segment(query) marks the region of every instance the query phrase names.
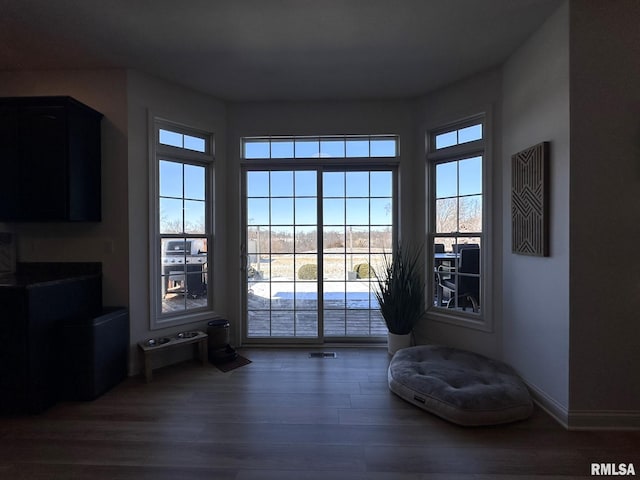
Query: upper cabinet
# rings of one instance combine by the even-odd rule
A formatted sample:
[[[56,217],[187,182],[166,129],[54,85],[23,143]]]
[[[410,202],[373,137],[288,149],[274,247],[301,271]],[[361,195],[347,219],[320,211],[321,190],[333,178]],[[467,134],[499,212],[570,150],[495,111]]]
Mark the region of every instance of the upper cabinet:
[[[0,221],[101,221],[101,164],[100,125],[102,114],[69,97],[14,97],[0,99]]]

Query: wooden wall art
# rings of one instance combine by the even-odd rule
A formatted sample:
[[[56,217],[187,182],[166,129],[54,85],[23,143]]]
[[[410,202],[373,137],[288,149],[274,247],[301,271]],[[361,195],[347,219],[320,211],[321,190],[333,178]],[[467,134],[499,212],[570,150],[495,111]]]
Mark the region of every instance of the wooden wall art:
[[[543,142],[512,155],[512,251],[517,254],[537,256],[549,256],[549,248],[549,142]]]

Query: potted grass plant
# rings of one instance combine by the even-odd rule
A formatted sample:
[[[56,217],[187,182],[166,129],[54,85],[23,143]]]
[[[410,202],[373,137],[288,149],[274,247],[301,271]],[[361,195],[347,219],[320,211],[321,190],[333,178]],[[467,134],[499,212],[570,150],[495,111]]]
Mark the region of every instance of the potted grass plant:
[[[424,317],[425,311],[424,290],[425,286],[422,274],[421,248],[413,249],[398,244],[396,250],[392,256],[385,255],[382,267],[382,272],[375,274],[377,282],[374,292],[389,333],[388,342],[389,353],[394,354],[398,349],[407,347],[411,345],[411,338],[414,326]]]

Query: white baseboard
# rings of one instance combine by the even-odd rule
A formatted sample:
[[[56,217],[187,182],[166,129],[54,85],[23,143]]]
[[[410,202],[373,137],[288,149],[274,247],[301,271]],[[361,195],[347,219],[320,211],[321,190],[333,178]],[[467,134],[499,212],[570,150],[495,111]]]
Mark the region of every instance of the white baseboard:
[[[571,430],[640,430],[640,410],[625,411],[569,410],[536,386],[527,382],[525,382],[531,393],[535,403],[566,429]]]
[[[557,402],[556,400],[549,396],[543,391],[536,386],[530,383],[525,381],[525,383],[529,389],[535,403],[566,429],[569,429],[569,413],[566,407]]]

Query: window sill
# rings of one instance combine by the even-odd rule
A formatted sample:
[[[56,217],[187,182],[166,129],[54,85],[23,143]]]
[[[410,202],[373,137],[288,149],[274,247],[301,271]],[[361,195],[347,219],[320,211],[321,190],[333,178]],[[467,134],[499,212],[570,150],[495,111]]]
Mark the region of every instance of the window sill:
[[[212,310],[202,311],[182,315],[156,319],[151,321],[150,330],[158,330],[175,326],[193,323],[201,323],[199,322],[214,320],[223,318],[223,316]]]
[[[483,315],[461,312],[463,311],[453,312],[449,309],[446,309],[434,307],[427,312],[427,319],[431,321],[435,321],[452,325],[488,332],[492,332],[492,325],[489,324]]]

